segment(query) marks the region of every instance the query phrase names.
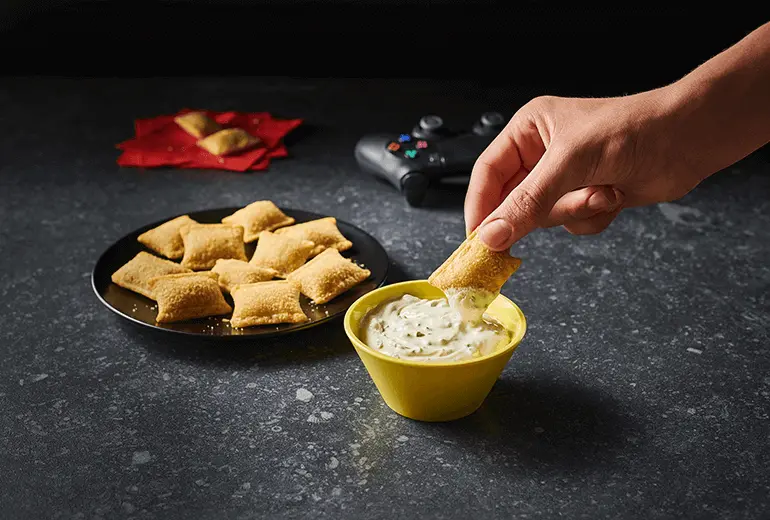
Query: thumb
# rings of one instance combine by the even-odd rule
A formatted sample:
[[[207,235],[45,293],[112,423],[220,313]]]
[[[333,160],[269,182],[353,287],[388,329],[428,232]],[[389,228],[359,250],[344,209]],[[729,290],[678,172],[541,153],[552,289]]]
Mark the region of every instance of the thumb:
[[[577,186],[571,186],[563,172],[568,171],[563,166],[563,161],[555,160],[552,147],[545,153],[532,170],[506,197],[503,201],[482,223],[479,228],[479,237],[490,250],[497,251],[506,250],[527,234],[547,222],[550,212],[559,199]]]

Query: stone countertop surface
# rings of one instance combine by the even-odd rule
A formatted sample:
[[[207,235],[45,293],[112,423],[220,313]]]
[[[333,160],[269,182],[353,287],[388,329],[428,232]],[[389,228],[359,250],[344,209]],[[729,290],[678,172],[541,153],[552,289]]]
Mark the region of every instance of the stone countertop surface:
[[[540,90],[535,87],[502,92],[467,83],[410,81],[309,80],[272,78],[74,79],[4,79],[0,86],[0,253],[0,389],[1,517],[10,519],[495,518],[767,518],[770,513],[770,168],[766,155],[755,154],[717,175],[675,203],[624,211],[606,233],[578,238],[560,229],[538,230],[515,246],[524,265],[503,289],[528,315],[528,333],[481,409],[463,420],[439,424],[420,423],[397,416],[383,403],[337,321],[297,335],[238,346],[202,343],[143,333],[104,308],[92,292],[89,276],[97,257],[115,240],[146,223],[198,209],[240,205],[266,197],[284,206],[331,214],[360,226],[383,243],[392,260],[393,281],[427,277],[463,240],[462,185],[433,191],[425,208],[410,208],[393,188],[359,171],[351,153],[357,138],[366,132],[408,130],[420,115],[437,112],[455,126],[469,126],[484,109],[512,112]],[[244,174],[217,171],[119,169],[115,144],[131,136],[133,119],[173,112],[183,107],[261,111],[305,119],[306,124],[288,139],[291,157],[274,161],[268,171]]]

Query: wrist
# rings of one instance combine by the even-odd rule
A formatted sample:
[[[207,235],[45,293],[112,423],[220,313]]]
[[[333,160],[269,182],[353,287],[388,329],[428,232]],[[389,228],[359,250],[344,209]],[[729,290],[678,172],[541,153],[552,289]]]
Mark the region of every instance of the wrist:
[[[730,152],[725,149],[718,123],[719,117],[713,97],[702,85],[681,80],[660,88],[642,94],[642,105],[644,109],[644,127],[645,139],[654,145],[648,149],[655,150],[659,159],[666,163],[661,165],[684,184],[693,187],[717,171],[731,163]]]
[[[699,161],[702,155],[698,153],[698,143],[687,127],[693,123],[693,114],[697,109],[683,88],[676,83],[667,86],[633,95],[628,98],[626,124],[630,125],[631,134],[636,136],[634,141],[637,149],[637,166],[641,172],[652,175],[665,173],[675,187],[674,191],[687,191],[699,183],[711,173],[705,165]]]

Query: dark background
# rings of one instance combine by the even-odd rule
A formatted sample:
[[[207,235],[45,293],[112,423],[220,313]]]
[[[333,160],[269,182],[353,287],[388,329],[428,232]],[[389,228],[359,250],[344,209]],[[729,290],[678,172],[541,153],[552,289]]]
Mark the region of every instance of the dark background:
[[[356,139],[368,132],[408,130],[424,112],[442,114],[450,124],[470,125],[484,109],[511,110],[532,96],[548,92],[593,95],[634,91],[675,79],[768,19],[733,2],[695,8],[648,4],[580,5],[565,9],[531,3],[446,3],[280,2],[52,2],[0,1],[2,73],[46,76],[0,78],[0,313],[0,520],[148,518],[187,520],[278,518],[535,518],[764,520],[768,518],[770,376],[770,162],[756,155],[713,176],[679,202],[625,210],[602,235],[574,238],[558,227],[529,234],[516,248],[527,261],[502,290],[527,312],[528,335],[479,413],[444,426],[407,421],[385,407],[338,323],[275,341],[235,348],[141,335],[98,303],[88,281],[95,261],[115,240],[148,223],[199,209],[243,205],[258,199],[338,217],[371,233],[388,250],[394,280],[426,278],[463,239],[462,190],[435,192],[431,207],[410,208],[395,189],[359,171],[352,154]],[[119,168],[115,144],[132,136],[134,118],[172,113],[183,107],[266,111],[306,121],[289,145],[290,156],[255,174],[214,171]],[[309,403],[295,398],[300,388],[314,393]]]
[[[732,3],[689,5],[678,2],[649,2],[579,3],[560,6],[551,2],[514,1],[313,1],[180,0],[154,1],[101,0],[97,1],[55,0],[41,3],[27,0],[6,0],[0,8],[0,47],[4,52],[4,74],[42,74],[83,76],[256,75],[280,75],[312,77],[414,77],[470,79],[483,84],[537,83],[547,90],[568,90],[571,94],[602,95],[640,90],[671,81],[731,44],[768,19],[769,9]]]

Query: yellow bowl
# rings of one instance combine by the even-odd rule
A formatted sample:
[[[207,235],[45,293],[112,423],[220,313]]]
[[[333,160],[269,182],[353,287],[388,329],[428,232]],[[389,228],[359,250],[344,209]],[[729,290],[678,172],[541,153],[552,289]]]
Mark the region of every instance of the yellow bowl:
[[[368,347],[359,338],[359,327],[365,315],[383,301],[408,293],[420,298],[432,299],[445,297],[443,292],[429,284],[426,280],[414,280],[384,286],[363,296],[351,305],[344,318],[344,328],[357,353],[386,404],[397,413],[410,419],[434,422],[455,420],[471,414],[480,407],[525,334],[526,330],[526,319],[519,307],[501,294],[492,303],[487,312],[512,332],[510,342],[489,355],[464,361],[441,363],[424,363],[387,356]]]

